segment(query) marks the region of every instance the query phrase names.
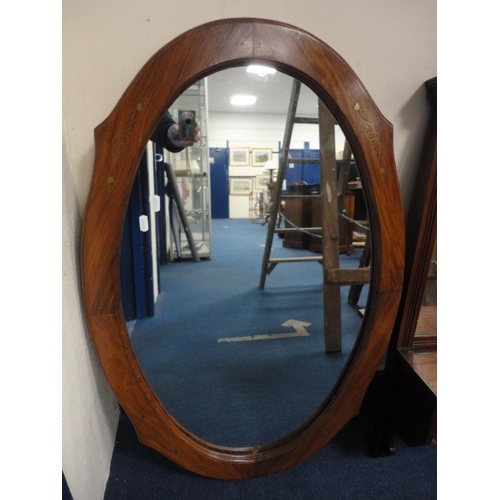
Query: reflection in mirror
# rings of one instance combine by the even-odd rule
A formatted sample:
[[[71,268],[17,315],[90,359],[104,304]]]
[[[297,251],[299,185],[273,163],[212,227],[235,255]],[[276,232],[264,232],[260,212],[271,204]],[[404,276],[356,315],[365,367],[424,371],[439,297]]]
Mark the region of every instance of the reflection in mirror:
[[[437,241],[433,249],[424,289],[421,307],[419,313],[415,332],[412,344],[414,347],[421,346],[429,346],[437,344]]]
[[[323,218],[322,211],[329,209],[332,196],[326,196],[320,167],[321,149],[327,142],[320,139],[318,98],[305,84],[300,85],[295,116],[302,119],[290,126],[289,118],[295,80],[281,73],[247,72],[245,68],[234,68],[211,75],[189,88],[169,110],[177,122],[179,110],[194,110],[202,131],[199,143],[173,154],[150,140],[137,172],[125,221],[121,253],[121,283],[123,307],[134,352],[143,371],[156,395],[174,418],[199,438],[219,445],[235,447],[259,445],[282,437],[301,426],[318,408],[331,391],[348,358],[359,331],[368,294],[368,280],[358,282],[346,271],[342,280],[323,284],[324,219],[328,220],[329,237],[341,271],[370,266],[370,241],[364,197],[354,157],[342,131],[337,125],[328,133],[334,134],[333,159],[330,167],[337,190],[337,211]],[[325,330],[334,328],[342,344],[335,350],[325,348]],[[230,104],[236,95],[255,96],[254,104]],[[280,183],[279,157],[288,151],[288,160]]]

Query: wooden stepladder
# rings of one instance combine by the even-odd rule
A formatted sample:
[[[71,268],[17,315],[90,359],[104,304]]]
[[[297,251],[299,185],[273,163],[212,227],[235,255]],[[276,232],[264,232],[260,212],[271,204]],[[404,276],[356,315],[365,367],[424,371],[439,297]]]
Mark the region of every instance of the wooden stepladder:
[[[351,156],[351,149],[346,140],[342,162],[336,160],[335,145],[335,118],[320,99],[318,119],[305,119],[296,117],[301,82],[294,80],[291,95],[286,124],[282,150],[280,155],[278,173],[271,204],[268,228],[262,264],[259,288],[264,289],[266,278],[279,263],[315,261],[323,264],[324,320],[325,352],[337,352],[342,350],[341,323],[341,302],[340,287],[346,285],[359,285],[369,283],[371,270],[367,267],[352,269],[340,268],[339,235],[339,206],[343,208]],[[301,163],[305,164],[320,163],[322,200],[321,206],[322,228],[298,228],[276,229],[276,222],[282,199],[282,189],[287,163]],[[270,258],[274,236],[276,232],[288,231],[304,231],[320,234],[322,239],[322,256],[283,258]],[[320,147],[320,159],[295,159],[288,157],[293,127],[294,123],[319,123]],[[337,176],[337,162],[340,166]]]

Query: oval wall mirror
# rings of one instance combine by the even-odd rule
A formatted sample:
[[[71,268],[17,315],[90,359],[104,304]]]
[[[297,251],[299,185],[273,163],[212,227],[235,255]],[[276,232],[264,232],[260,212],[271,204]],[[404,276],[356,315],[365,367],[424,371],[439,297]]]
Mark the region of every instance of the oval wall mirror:
[[[400,297],[404,255],[404,229],[402,205],[393,154],[392,129],[348,64],[334,51],[309,33],[285,24],[257,19],[231,19],[208,23],[183,34],[158,51],[139,72],[107,119],[95,129],[96,153],[94,172],[85,214],[82,241],[82,277],[85,306],[90,332],[105,374],[120,403],[134,425],[141,442],[195,473],[221,479],[248,478],[277,472],[301,462],[329,441],[359,410],[363,397],[387,348]],[[252,434],[237,433],[244,425],[244,412],[232,415],[228,403],[217,403],[217,398],[207,394],[204,376],[182,386],[193,362],[202,376],[199,354],[206,354],[206,365],[221,363],[219,378],[208,385],[225,393],[222,380],[233,382],[234,396],[229,399],[240,407],[247,394],[236,373],[246,361],[230,366],[235,357],[229,349],[243,349],[233,338],[275,334],[277,325],[272,315],[257,325],[258,308],[278,300],[273,288],[275,275],[261,272],[260,283],[249,283],[246,291],[227,290],[219,297],[209,285],[217,284],[213,278],[204,281],[200,273],[204,262],[179,262],[195,269],[192,279],[200,280],[199,295],[188,304],[179,287],[189,274],[183,268],[173,287],[159,285],[173,294],[168,297],[168,304],[180,301],[159,337],[173,356],[164,358],[155,366],[149,362],[161,349],[148,341],[140,345],[144,335],[131,336],[123,302],[120,270],[126,213],[139,165],[160,117],[192,86],[227,69],[245,67],[254,62],[270,66],[309,89],[319,98],[320,114],[331,117],[331,131],[340,128],[355,160],[369,216],[371,250],[369,290],[364,317],[359,323],[350,345],[337,343],[335,319],[338,315],[332,290],[358,282],[359,274],[345,272],[330,251],[331,244],[322,243],[319,289],[301,289],[296,283],[282,284],[301,301],[324,302],[321,312],[325,325],[316,325],[314,337],[325,336],[320,354],[311,355],[305,348],[298,352],[316,367],[324,363],[324,374],[320,389],[310,401],[298,388],[292,392],[284,383],[266,404],[278,423],[290,416],[290,407],[304,407],[285,425],[274,430],[271,422],[256,423]],[[267,339],[270,372],[251,365],[253,349],[261,349],[263,343],[249,341],[245,346],[249,370],[240,376],[260,385],[265,378],[280,377],[275,365],[295,354],[279,352],[278,342]],[[233,333],[218,334],[217,308],[227,324],[235,294],[247,294],[245,298],[254,301],[253,314],[235,316],[248,321],[244,325],[232,318]],[[333,198],[331,186],[337,187],[337,178],[333,181],[322,179],[321,208],[322,233],[335,241],[335,219],[326,208]],[[183,342],[183,328],[186,333],[204,327],[203,339],[211,342],[210,348],[199,342],[201,334],[183,352],[197,351],[188,362],[175,358],[176,342]],[[335,151],[333,134],[322,139],[321,172],[335,172]],[[217,264],[212,255],[219,240],[227,236],[232,228],[216,227],[212,220],[213,240],[201,253],[208,252],[208,265]],[[227,427],[211,408],[214,404],[237,424],[231,433],[223,434]],[[166,394],[154,373],[159,370],[174,374]],[[215,423],[209,431],[189,415],[201,415]],[[199,196],[207,186],[195,182],[191,171],[191,191],[195,186]],[[215,360],[214,347],[226,350],[225,361]],[[344,357],[342,365],[331,366],[337,351]],[[196,315],[213,317],[213,322],[195,322]],[[267,231],[266,225],[246,223],[256,230]],[[261,257],[269,247],[268,240],[259,248]],[[304,332],[304,324],[295,323],[295,332]],[[306,323],[303,318],[291,316],[286,319]],[[245,189],[244,183],[235,183],[234,189]],[[279,174],[273,185],[283,186]],[[297,345],[307,338],[293,338]],[[276,151],[283,162],[283,151]],[[331,169],[323,166],[332,160]],[[175,364],[184,365],[177,372]]]
[[[362,323],[369,286],[336,286],[337,297],[328,299],[341,307],[325,309],[321,261],[323,252],[321,154],[328,154],[320,140],[320,104],[315,93],[289,76],[270,68],[247,66],[222,70],[195,83],[177,99],[168,112],[177,117],[180,110],[192,110],[200,120],[201,141],[181,151],[170,152],[155,131],[141,160],[128,206],[121,250],[122,303],[133,351],[149,384],[166,409],[184,427],[207,442],[232,447],[261,446],[293,432],[317,410],[333,388],[349,356]],[[345,273],[356,272],[369,252],[367,215],[355,160],[340,126],[334,125],[337,206],[338,262],[334,266]],[[282,260],[258,287],[265,261],[265,243],[270,230],[271,202],[278,175],[279,157],[286,147],[291,161],[286,166],[269,259]],[[284,145],[290,102],[298,101],[289,146]],[[330,316],[338,346],[325,344],[325,322]],[[253,96],[257,100],[251,105],[231,105],[234,95]],[[333,115],[322,107],[326,129],[335,123]],[[141,210],[147,215],[150,230],[140,232]],[[350,295],[361,292],[355,301]],[[155,208],[153,200],[162,202]]]

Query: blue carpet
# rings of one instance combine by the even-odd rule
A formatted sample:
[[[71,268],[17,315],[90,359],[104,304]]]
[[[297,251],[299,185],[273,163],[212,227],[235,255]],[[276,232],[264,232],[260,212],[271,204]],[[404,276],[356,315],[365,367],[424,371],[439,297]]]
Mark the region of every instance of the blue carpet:
[[[323,342],[323,309],[321,287],[321,267],[317,264],[280,264],[267,279],[264,291],[258,288],[266,228],[240,220],[213,220],[213,261],[170,263],[162,269],[163,290],[158,299],[156,318],[136,322],[131,337],[136,354],[153,387],[171,413],[188,428],[207,440],[223,445],[240,446],[273,439],[292,430],[314,411],[330,390],[350,351],[360,324],[356,308],[347,305],[348,288],[343,289],[342,312],[344,348],[342,354],[325,354]],[[396,455],[382,458],[371,458],[368,445],[379,389],[377,376],[366,398],[360,415],[347,424],[328,444],[303,463],[278,474],[246,480],[222,481],[201,477],[178,466],[155,451],[140,444],[131,423],[125,414],[121,416],[104,500],[197,499],[258,500],[323,499],[348,500],[429,500],[437,498],[437,447],[432,445],[411,448],[395,436]],[[217,338],[288,331],[280,325],[289,319],[308,321],[309,337],[218,344]],[[282,248],[282,240],[276,239],[272,256],[297,255],[298,251]],[[357,250],[352,256],[342,256],[342,266],[357,267],[361,251]],[[358,306],[366,304],[365,287]]]
[[[279,264],[267,279],[265,288],[261,291],[258,286],[267,227],[244,220],[212,220],[213,260],[173,262],[161,268],[162,291],[157,301],[155,317],[136,322],[131,337],[133,347],[142,369],[159,398],[174,417],[188,429],[205,440],[224,446],[251,446],[276,439],[294,430],[316,410],[331,390],[350,353],[361,323],[356,307],[347,305],[348,287],[342,287],[342,352],[326,354],[324,350],[323,320],[322,267],[316,262]],[[294,328],[281,326],[290,319],[309,323],[306,329],[311,336],[240,342],[217,342],[221,338],[294,332]],[[314,255],[307,251],[284,248],[277,235],[273,245],[272,257]],[[342,256],[341,267],[357,267],[361,253],[359,249],[349,256]],[[365,286],[358,305],[364,308],[368,286]]]
[[[325,446],[306,461],[290,469],[273,475],[251,479],[223,481],[198,476],[178,466],[155,451],[140,444],[130,421],[124,414],[120,422],[104,500],[149,500],[153,499],[226,500],[373,500],[432,500],[437,498],[437,446],[431,445],[410,448],[401,440],[395,437],[396,455],[379,458],[373,458],[368,454],[364,434],[354,422],[347,425]]]

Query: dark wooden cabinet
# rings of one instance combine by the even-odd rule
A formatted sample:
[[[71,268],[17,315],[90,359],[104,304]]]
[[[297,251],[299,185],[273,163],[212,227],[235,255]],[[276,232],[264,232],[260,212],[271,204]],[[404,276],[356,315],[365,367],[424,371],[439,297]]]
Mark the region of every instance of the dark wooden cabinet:
[[[437,304],[430,302],[425,289],[434,288],[437,277],[437,263],[432,260],[436,246],[437,208],[437,77],[425,82],[428,99],[431,105],[431,113],[422,153],[420,166],[414,188],[406,223],[406,242],[405,275],[401,301],[386,360],[379,406],[373,434],[372,451],[377,456],[394,453],[391,443],[391,436],[400,435],[409,445],[416,445],[437,442]]]
[[[436,346],[427,347],[399,348],[395,354],[393,369],[395,375],[392,399],[392,410],[388,424],[392,434],[401,436],[409,446],[425,444],[437,443],[437,379],[436,375],[437,355]]]
[[[281,197],[285,204],[285,214],[286,218],[285,223],[285,228],[291,228],[295,226],[301,228],[310,228],[314,227],[313,220],[313,213],[319,212],[320,217],[321,195],[300,195],[285,195]],[[318,239],[321,247],[321,239],[313,237],[305,232],[299,231],[286,232],[283,241],[283,246],[288,248],[303,249],[309,249],[313,239]],[[316,223],[316,227],[321,227],[321,220]]]
[[[285,203],[285,213],[286,217],[292,224],[285,220],[285,228],[296,226],[302,228],[321,228],[322,224],[321,215],[321,195],[285,195],[281,198]],[[315,253],[322,253],[322,240],[305,232],[293,231],[295,232],[286,232],[283,241],[283,247],[302,249],[307,249]],[[353,229],[352,224],[345,218],[339,215],[339,252],[342,254],[350,253],[354,250],[353,243]],[[344,208],[349,217],[354,217],[354,195],[348,192],[344,198]]]

